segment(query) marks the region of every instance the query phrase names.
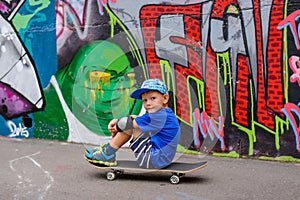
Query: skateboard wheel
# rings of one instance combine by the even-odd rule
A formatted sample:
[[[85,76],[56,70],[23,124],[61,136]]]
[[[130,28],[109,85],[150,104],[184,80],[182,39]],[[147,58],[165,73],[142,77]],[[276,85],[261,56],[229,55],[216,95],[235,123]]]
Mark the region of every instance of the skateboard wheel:
[[[106,179],[112,181],[116,178],[116,174],[113,172],[107,172],[106,177],[108,178]]]
[[[171,185],[172,184],[178,184],[180,181],[180,177],[176,175],[172,175],[170,178]]]

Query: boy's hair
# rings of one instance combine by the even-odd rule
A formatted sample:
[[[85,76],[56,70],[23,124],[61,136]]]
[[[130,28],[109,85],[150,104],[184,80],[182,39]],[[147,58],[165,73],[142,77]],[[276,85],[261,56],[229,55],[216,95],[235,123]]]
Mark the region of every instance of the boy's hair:
[[[145,80],[142,85],[141,88],[138,89],[133,92],[132,91],[131,97],[137,99],[141,99],[141,95],[146,92],[153,91],[157,91],[161,93],[162,94],[168,94],[168,91],[166,85],[161,81],[157,79],[147,79],[149,80]]]

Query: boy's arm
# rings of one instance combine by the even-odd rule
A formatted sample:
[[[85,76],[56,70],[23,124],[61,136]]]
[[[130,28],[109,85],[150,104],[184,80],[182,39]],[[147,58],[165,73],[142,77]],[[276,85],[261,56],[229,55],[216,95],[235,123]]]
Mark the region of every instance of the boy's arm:
[[[134,119],[139,116],[135,115],[132,115],[131,117],[133,118],[133,126],[134,130],[141,132],[141,131],[138,125]]]

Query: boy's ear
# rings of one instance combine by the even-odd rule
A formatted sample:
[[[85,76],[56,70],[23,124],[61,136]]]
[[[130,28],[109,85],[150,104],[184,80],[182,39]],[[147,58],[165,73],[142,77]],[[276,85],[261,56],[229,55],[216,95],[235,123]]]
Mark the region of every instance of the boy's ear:
[[[164,100],[164,104],[168,104],[169,99],[169,95],[168,94],[164,94],[163,96]]]

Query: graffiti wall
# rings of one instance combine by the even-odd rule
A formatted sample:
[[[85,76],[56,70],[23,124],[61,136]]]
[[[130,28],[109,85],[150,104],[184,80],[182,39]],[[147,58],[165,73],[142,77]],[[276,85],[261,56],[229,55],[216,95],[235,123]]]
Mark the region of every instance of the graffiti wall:
[[[180,123],[182,134],[180,145],[191,150],[258,157],[262,156],[300,159],[300,70],[300,49],[299,34],[300,4],[296,1],[242,0],[191,0],[187,1],[171,0],[131,1],[127,0],[93,1],[89,0],[25,1],[14,0],[9,2],[1,0],[0,87],[0,134],[9,137],[52,139],[71,142],[99,144],[111,139],[106,124],[112,119],[131,114],[138,114],[142,112],[141,102],[132,99],[128,96],[147,78],[159,78],[167,84],[171,97],[170,106],[174,111]]]

